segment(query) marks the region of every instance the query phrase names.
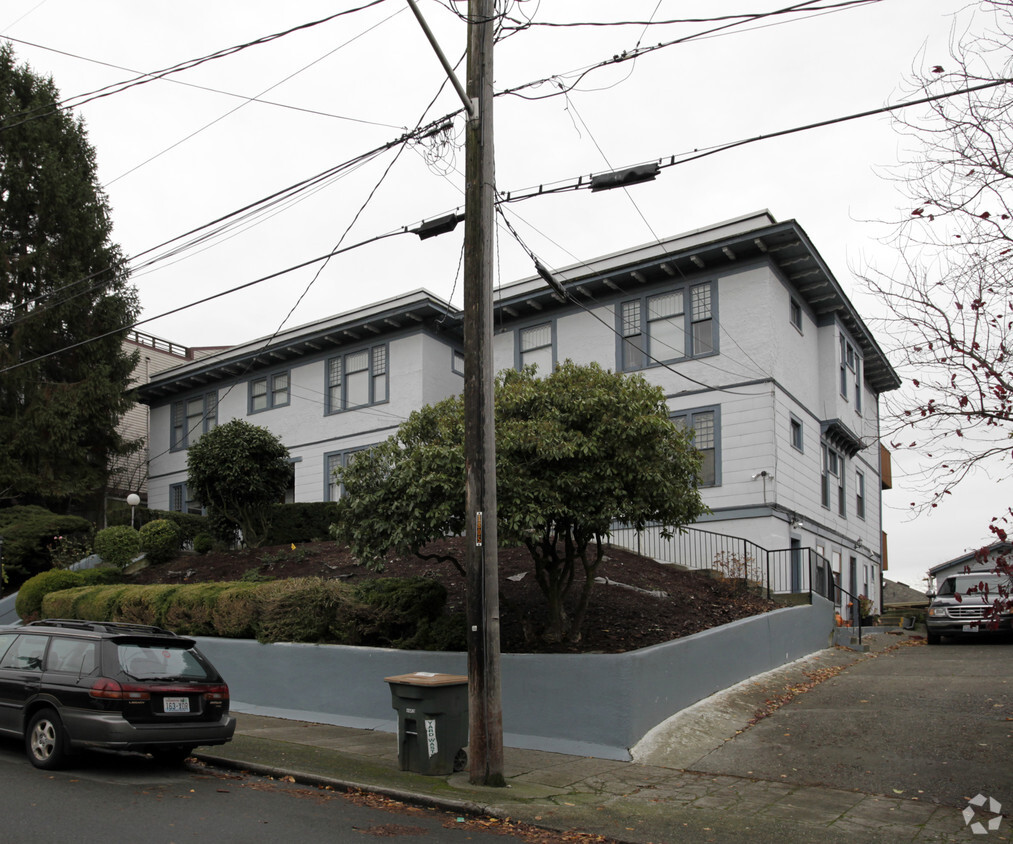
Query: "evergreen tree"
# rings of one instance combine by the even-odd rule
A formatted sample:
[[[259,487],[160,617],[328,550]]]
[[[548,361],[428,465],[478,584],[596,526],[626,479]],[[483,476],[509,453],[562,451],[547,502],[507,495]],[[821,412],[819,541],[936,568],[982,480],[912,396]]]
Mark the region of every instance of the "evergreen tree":
[[[0,48],[0,503],[42,503],[59,510],[93,508],[108,481],[110,459],[138,447],[123,440],[115,426],[131,402],[127,391],[135,358],[121,349],[125,328],[137,318],[138,306],[135,289],[128,284],[124,258],[110,238],[112,226],[107,200],[97,180],[95,152],[88,142],[83,123],[58,106],[60,96],[51,79],[40,78],[26,65],[17,65],[9,44]]]

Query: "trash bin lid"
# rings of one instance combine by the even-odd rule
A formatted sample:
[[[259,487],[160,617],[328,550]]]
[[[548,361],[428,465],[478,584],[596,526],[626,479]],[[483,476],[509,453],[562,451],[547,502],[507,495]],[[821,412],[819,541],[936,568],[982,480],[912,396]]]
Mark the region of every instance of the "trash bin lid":
[[[462,684],[468,683],[468,676],[443,673],[420,672],[411,673],[386,677],[385,681],[389,683],[397,683],[424,686],[440,686]]]

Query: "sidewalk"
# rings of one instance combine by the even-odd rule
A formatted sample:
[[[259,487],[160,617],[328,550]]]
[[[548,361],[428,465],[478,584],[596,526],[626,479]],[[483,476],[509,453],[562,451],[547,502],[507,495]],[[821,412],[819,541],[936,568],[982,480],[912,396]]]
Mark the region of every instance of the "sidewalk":
[[[634,763],[509,748],[503,753],[507,789],[471,786],[466,772],[443,776],[427,776],[398,769],[396,735],[236,712],[238,729],[232,743],[198,752],[198,757],[212,764],[230,766],[273,776],[291,776],[299,782],[373,791],[410,803],[433,805],[456,811],[504,817],[558,830],[578,830],[625,842],[821,842],[938,842],[983,840],[967,829],[959,809],[899,797],[757,779],[730,770],[721,774],[694,772],[694,764],[750,726],[748,722],[774,698],[875,655],[909,638],[908,632],[868,635],[869,654],[834,647],[720,693],[673,717],[634,748]]]

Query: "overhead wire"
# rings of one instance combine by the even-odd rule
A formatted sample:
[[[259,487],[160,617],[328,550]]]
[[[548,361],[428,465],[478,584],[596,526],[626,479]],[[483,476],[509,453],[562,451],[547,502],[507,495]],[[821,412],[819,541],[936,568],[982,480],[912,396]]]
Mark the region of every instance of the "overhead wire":
[[[625,339],[616,327],[613,320],[612,325],[599,314],[577,298],[557,281],[550,281],[546,274],[551,275],[551,271],[543,264],[533,251],[524,241],[506,216],[501,205],[496,205],[497,211],[502,217],[509,232],[531,259],[542,276],[554,290],[557,299],[569,302],[585,312],[608,329],[612,333],[621,340]],[[706,391],[714,391],[734,395],[754,397],[760,393],[742,392],[724,387],[710,385],[675,368],[668,363],[658,358],[644,348],[639,350],[655,365],[665,369]]]
[[[617,65],[627,61],[635,61],[640,56],[673,46],[717,35],[747,23],[754,23],[759,20],[776,15],[802,11],[821,0],[802,0],[780,10],[756,14],[745,20],[737,20],[705,31],[694,33],[667,41],[623,51],[591,65],[562,74],[558,74],[525,83],[497,92],[496,96],[516,96],[523,99],[534,101],[552,98],[575,89],[587,75],[602,68]],[[548,94],[533,96],[521,93],[522,91],[550,83],[559,89]],[[831,11],[838,12],[847,8],[882,2],[882,0],[847,0]],[[577,78],[565,85],[558,80],[573,76]],[[807,11],[819,12],[820,8]]]
[[[371,32],[404,12],[404,9],[399,9],[390,15],[358,33],[341,44],[328,51],[319,57],[266,88],[255,97],[247,99],[243,102],[183,137],[107,182],[102,186],[105,188],[153,161],[214,125],[229,117],[258,99],[265,94],[287,82]]]
[[[161,80],[177,85],[228,97],[293,111],[350,122],[390,129],[398,129],[397,125],[302,107],[276,101],[263,99],[260,95],[253,97],[247,95],[186,81],[165,75]],[[0,34],[0,40],[4,40],[85,62],[138,75],[144,75],[142,71],[40,44],[35,42]]]
[[[341,17],[363,11],[388,1],[384,0],[370,0],[360,6],[339,12],[243,43],[218,50],[200,57],[182,61],[157,71],[139,74],[132,79],[110,84],[86,93],[72,96],[61,101],[54,107],[44,106],[11,116],[24,118],[16,123],[0,122],[0,131],[5,131],[37,118],[72,108],[77,108],[87,103],[119,93],[164,78],[169,75],[192,69],[206,63],[230,56],[251,48],[264,45],[293,34],[324,24]]]
[[[333,257],[376,242],[408,233],[404,228],[371,237],[350,245],[304,261],[215,293],[150,317],[146,317],[67,346],[0,368],[1,375],[27,365],[41,361],[99,340],[125,332],[147,323],[173,315],[234,293],[280,277]]]

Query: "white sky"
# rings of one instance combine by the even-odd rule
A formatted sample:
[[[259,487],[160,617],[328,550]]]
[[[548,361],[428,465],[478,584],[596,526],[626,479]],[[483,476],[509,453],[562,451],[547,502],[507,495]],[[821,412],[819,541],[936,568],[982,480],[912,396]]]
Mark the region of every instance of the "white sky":
[[[80,106],[109,196],[117,240],[128,257],[399,137],[403,129],[457,110],[460,104],[449,84],[426,112],[446,76],[404,0],[389,0],[369,9]],[[800,17],[779,16],[591,72],[570,95],[536,101],[498,97],[495,111],[497,185],[511,192],[876,108],[904,99],[903,81],[912,69],[947,63],[952,15],[964,7],[962,0],[884,0],[843,11]],[[869,262],[893,266],[873,221],[891,217],[902,200],[881,174],[898,159],[901,142],[884,115],[765,141],[663,171],[656,181],[624,191],[568,193],[509,206],[516,228],[546,266],[557,267],[765,208],[803,226],[861,312],[873,316],[876,305],[855,288],[854,274]],[[463,204],[463,147],[450,145],[432,166],[420,146],[404,150],[367,203],[395,152],[386,153],[248,228],[135,274],[146,319],[332,250],[365,203],[344,244],[356,243],[446,213]],[[132,73],[96,62],[148,73],[361,5],[353,0],[215,0],[139,3],[134,0],[6,0],[0,8],[0,34],[16,39],[16,57],[53,78],[64,99],[132,78]],[[288,320],[289,327],[421,287],[460,305],[458,270],[463,227],[454,233],[422,242],[410,234],[384,240],[331,260]],[[893,490],[884,494],[891,577],[916,586],[928,567],[988,541],[985,519],[995,511],[994,482],[984,478],[954,495],[946,507],[911,522],[901,463],[897,460]],[[583,68],[642,44],[664,43],[715,25],[691,24],[660,27],[536,28],[499,42],[495,57],[497,90]],[[314,266],[139,327],[184,345],[229,345],[270,334],[279,327],[317,271]],[[543,0],[520,7],[542,21],[671,19],[769,11],[788,5],[785,0]],[[464,25],[435,0],[418,2],[451,62],[465,51]],[[499,233],[497,265],[503,283],[533,274],[531,261],[508,235]],[[319,114],[248,100],[254,96]],[[461,118],[453,124],[456,143],[463,143]],[[527,94],[559,91],[549,82]]]

